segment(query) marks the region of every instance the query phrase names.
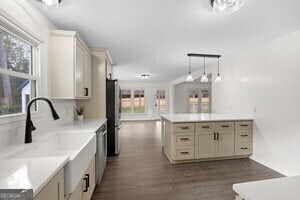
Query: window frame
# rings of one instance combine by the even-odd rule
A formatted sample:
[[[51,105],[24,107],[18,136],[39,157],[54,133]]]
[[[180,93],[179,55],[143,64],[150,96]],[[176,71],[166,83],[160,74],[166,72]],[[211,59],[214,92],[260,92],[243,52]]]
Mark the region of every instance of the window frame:
[[[143,87],[123,87],[122,86],[121,91],[124,90],[130,90],[131,97],[131,101],[130,112],[122,113],[120,114],[125,115],[146,115],[147,113],[147,106],[146,93],[147,93],[145,88]],[[137,90],[143,90],[144,92],[144,112],[138,113],[134,112],[134,91]],[[121,100],[122,102],[122,97]],[[121,109],[122,111],[122,108]]]
[[[167,114],[168,112],[168,90],[164,88],[156,88],[155,90],[154,101],[155,107],[154,105],[155,114],[158,115],[163,114]],[[159,91],[164,91],[165,93],[165,113],[161,113],[157,112],[157,108],[159,107],[159,108],[161,107],[157,105],[156,107],[157,93]]]
[[[0,74],[12,76],[16,77],[35,81],[36,87],[36,98],[41,94],[41,79],[40,75],[41,67],[41,53],[40,49],[42,45],[42,41],[39,37],[24,26],[12,16],[4,11],[5,10],[0,9],[0,28],[6,32],[23,41],[32,46],[32,75],[14,71],[4,69],[0,68]],[[12,123],[25,120],[26,113],[16,113],[14,114],[4,115],[0,116],[0,124]],[[32,118],[38,118],[42,117],[40,111],[38,103],[37,105],[37,110],[32,113]]]

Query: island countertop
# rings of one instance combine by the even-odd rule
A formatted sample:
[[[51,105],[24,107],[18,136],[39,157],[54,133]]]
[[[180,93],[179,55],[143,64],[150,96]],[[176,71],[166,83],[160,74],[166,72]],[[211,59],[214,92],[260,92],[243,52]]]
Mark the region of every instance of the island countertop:
[[[241,120],[239,121],[250,120],[254,120],[254,118],[250,116],[232,115],[228,115],[216,113],[205,113],[201,114],[160,114],[161,118],[169,121],[173,123],[193,122],[200,122],[219,121],[236,121]]]
[[[271,179],[258,181],[250,182],[235,184],[233,185],[233,189],[236,193],[240,195],[240,197],[246,200],[299,200],[299,192],[300,176],[295,176],[293,177],[287,177]]]

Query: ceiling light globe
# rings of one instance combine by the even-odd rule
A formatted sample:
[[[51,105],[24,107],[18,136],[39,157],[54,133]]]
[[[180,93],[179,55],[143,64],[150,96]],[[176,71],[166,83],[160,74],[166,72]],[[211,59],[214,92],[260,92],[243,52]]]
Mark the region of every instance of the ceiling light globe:
[[[225,15],[233,13],[237,11],[243,6],[244,2],[244,0],[211,0],[211,4],[213,8],[214,13],[220,15]]]

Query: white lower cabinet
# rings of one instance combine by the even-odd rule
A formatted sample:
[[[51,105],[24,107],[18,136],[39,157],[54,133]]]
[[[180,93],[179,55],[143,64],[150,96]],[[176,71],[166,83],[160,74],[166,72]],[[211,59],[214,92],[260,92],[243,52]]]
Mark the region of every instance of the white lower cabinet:
[[[83,176],[80,182],[73,193],[65,198],[67,200],[90,200],[92,196],[96,185],[95,180],[96,180],[95,175],[95,158],[93,158]]]
[[[214,133],[212,132],[196,132],[195,135],[195,157],[196,159],[205,158],[210,158],[215,156],[216,152],[216,142],[214,139]]]
[[[34,200],[64,200],[64,169],[63,169],[54,177],[53,177],[49,183],[35,196]]]
[[[208,122],[190,123],[172,123],[168,121],[165,125],[164,151],[170,160],[176,162],[184,161],[188,160],[222,158],[230,157],[231,158],[252,155],[253,122],[251,121]]]

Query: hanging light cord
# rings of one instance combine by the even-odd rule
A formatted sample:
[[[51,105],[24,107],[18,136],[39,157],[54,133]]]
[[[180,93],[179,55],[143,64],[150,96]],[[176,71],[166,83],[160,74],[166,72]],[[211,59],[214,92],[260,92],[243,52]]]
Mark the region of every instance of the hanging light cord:
[[[205,71],[205,55],[204,58],[204,76],[206,74]]]
[[[219,72],[219,57],[218,60],[218,75],[217,73],[218,77],[220,75]]]
[[[191,57],[189,55],[189,76],[191,73]]]

